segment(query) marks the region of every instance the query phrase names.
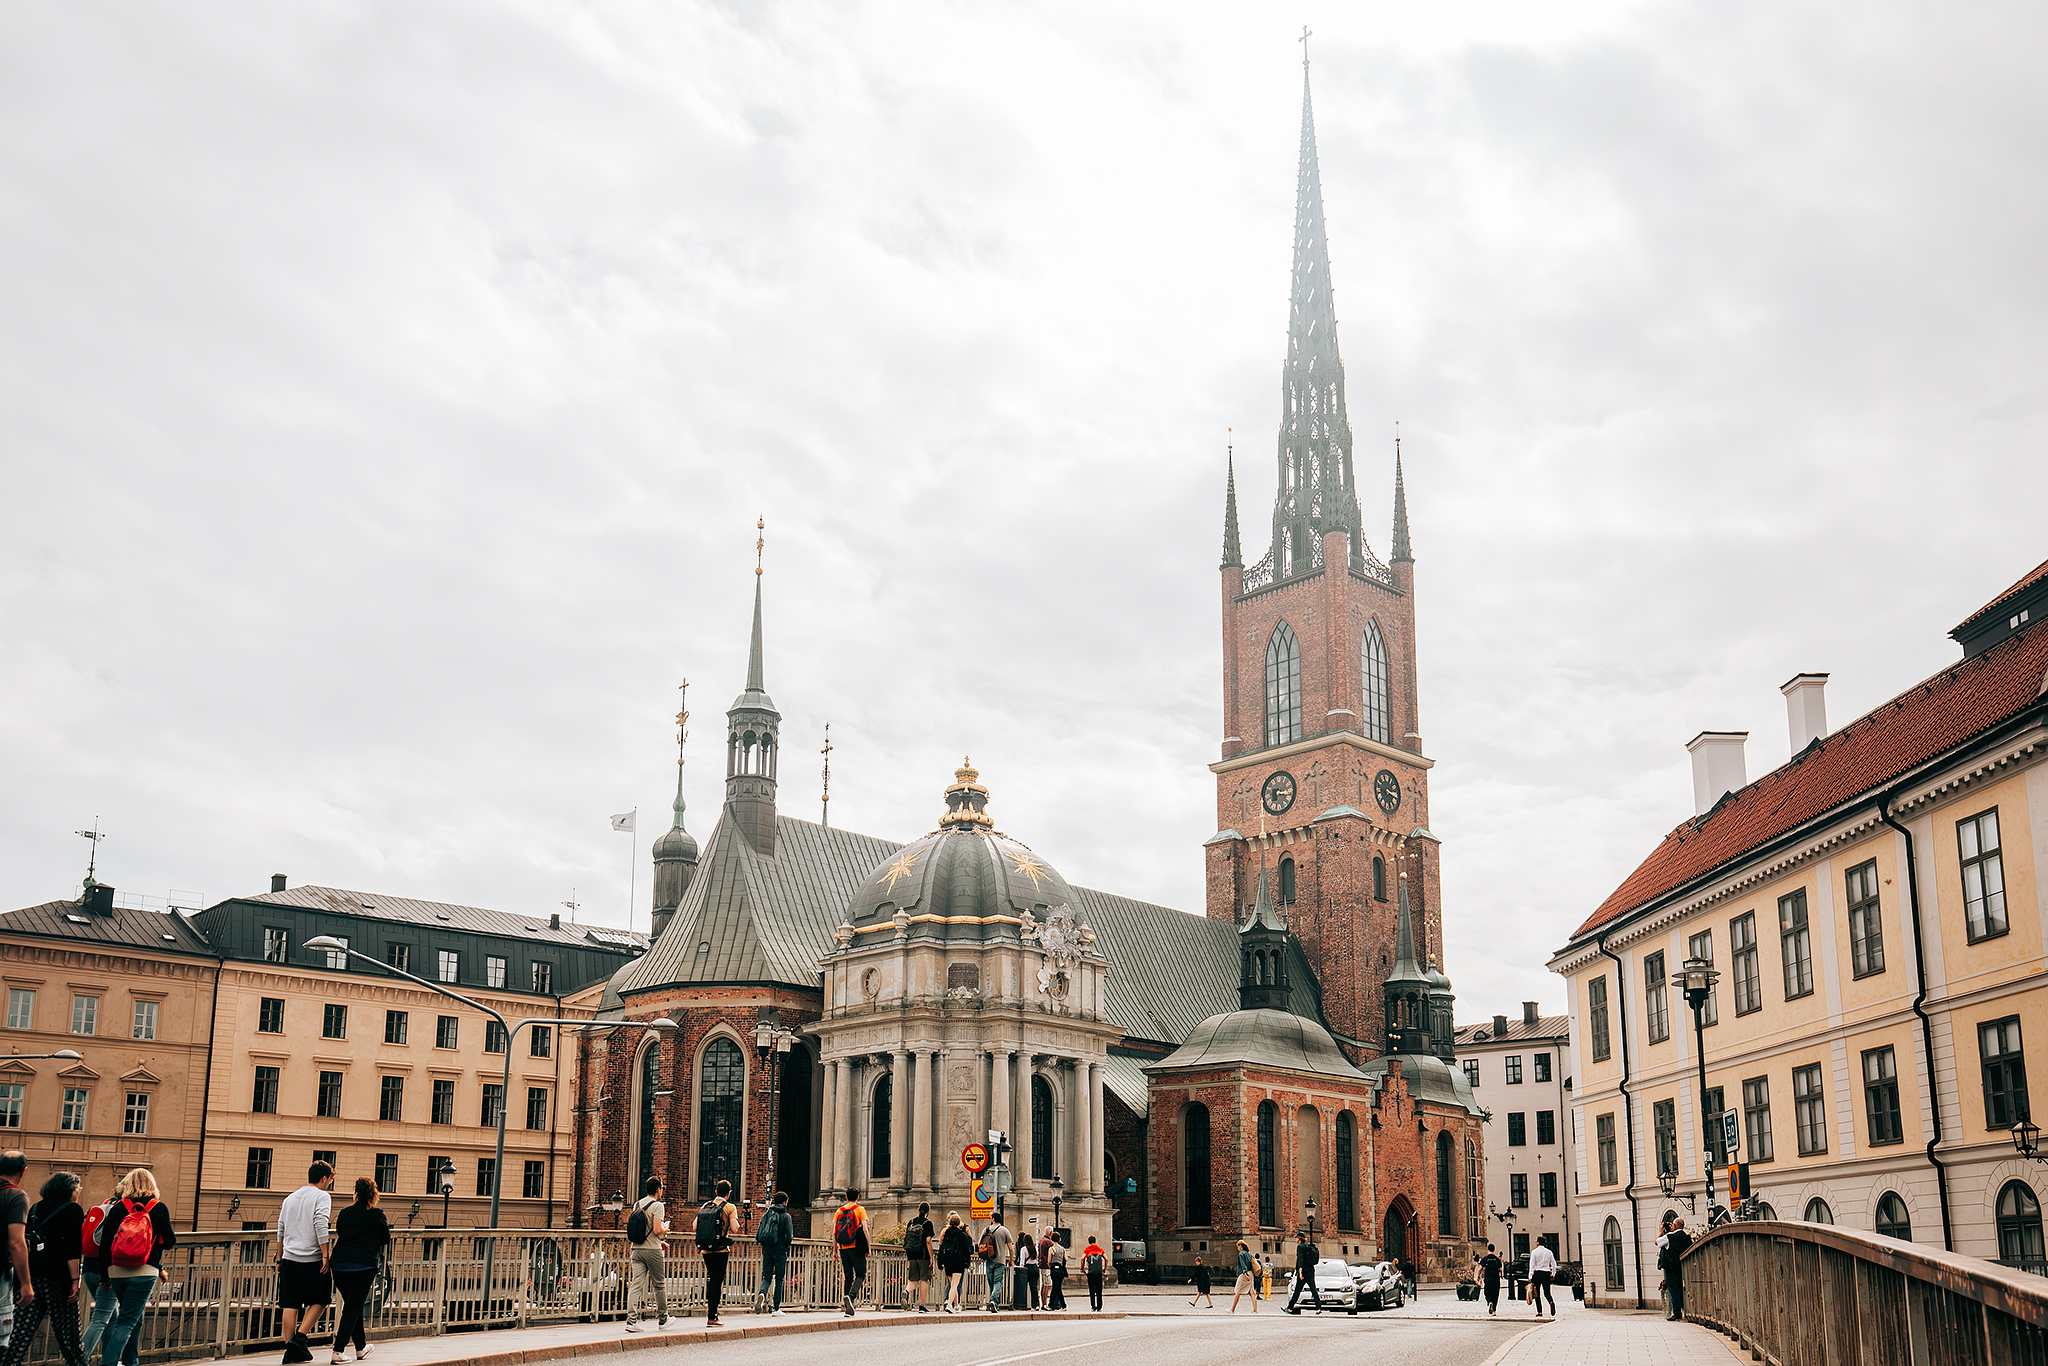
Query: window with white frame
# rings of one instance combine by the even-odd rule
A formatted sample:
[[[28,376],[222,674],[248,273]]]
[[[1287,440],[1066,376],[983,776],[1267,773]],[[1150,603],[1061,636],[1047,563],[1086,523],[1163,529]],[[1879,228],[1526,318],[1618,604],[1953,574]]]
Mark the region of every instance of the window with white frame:
[[[17,1129],[22,1128],[22,1115],[25,1093],[25,1085],[17,1083],[0,1084],[0,1128]]]
[[[1874,859],[1847,871],[1845,875],[1845,894],[1852,955],[1852,974],[1856,979],[1885,971],[1877,866]]]
[[[502,988],[506,985],[507,975],[507,959],[496,956],[486,956],[486,985],[495,988]]]
[[[1801,888],[1777,900],[1781,931],[1781,954],[1784,972],[1785,998],[1790,1001],[1813,993],[1810,933],[1808,923],[1806,890]]]
[[[1731,951],[1734,976],[1735,1013],[1739,1016],[1761,1009],[1762,1001],[1755,930],[1755,913],[1751,912],[1732,920],[1730,926]]]
[[[1968,940],[1972,943],[2006,933],[2008,926],[1997,809],[1993,809],[1959,822],[1957,826]]]
[[[150,1092],[130,1091],[126,1093],[123,1128],[124,1135],[147,1136]]]
[[[7,1022],[9,1028],[26,1030],[33,1028],[34,1009],[36,994],[35,990],[22,988],[9,988]]]
[[[1664,1042],[1669,1037],[1668,984],[1665,979],[1665,954],[1659,950],[1644,957],[1646,1023],[1648,1043]]]
[[[95,1035],[99,997],[92,995],[74,995],[71,1029],[72,1034],[88,1036]]]
[[[135,1001],[131,1030],[131,1037],[139,1040],[154,1040],[157,1036],[159,1003],[154,1001]]]
[[[460,966],[460,951],[442,949],[437,951],[437,980],[446,983],[458,982]]]
[[[83,1133],[86,1129],[89,1092],[86,1088],[66,1087],[63,1091],[60,1119],[60,1131]]]

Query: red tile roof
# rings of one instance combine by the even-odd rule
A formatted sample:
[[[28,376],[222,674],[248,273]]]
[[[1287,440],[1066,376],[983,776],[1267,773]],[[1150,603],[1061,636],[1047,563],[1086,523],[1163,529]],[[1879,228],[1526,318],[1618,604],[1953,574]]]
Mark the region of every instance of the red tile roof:
[[[2009,718],[2041,699],[2048,668],[2048,623],[2037,623],[1975,657],[1964,659],[1869,712],[1775,770],[1729,796],[1705,816],[1680,824],[1571,936],[1573,942],[1731,862],[1824,813],[1882,785]],[[2021,585],[2048,571],[2046,564]]]
[[[2038,566],[1988,603],[1966,618],[1951,631],[1952,636],[1957,635],[2048,576],[2048,560]]]

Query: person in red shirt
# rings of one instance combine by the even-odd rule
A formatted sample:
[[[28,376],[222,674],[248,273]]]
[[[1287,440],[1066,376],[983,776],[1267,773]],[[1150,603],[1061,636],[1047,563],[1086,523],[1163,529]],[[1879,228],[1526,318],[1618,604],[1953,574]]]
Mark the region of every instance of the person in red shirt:
[[[854,1317],[856,1303],[864,1284],[869,1243],[867,1211],[858,1203],[858,1188],[847,1187],[845,1201],[834,1214],[834,1238],[841,1261],[843,1280],[843,1314],[847,1317]]]

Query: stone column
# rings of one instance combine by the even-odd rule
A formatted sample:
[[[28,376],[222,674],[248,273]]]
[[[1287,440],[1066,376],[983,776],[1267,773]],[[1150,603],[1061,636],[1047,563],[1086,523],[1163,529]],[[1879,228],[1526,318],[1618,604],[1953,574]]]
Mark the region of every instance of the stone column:
[[[841,1064],[836,1060],[822,1062],[823,1081],[818,1131],[819,1143],[819,1177],[821,1193],[830,1191],[839,1185],[836,1161],[836,1149],[838,1098],[838,1080]]]
[[[991,1107],[990,1127],[1009,1134],[1012,1128],[1011,1117],[1014,1092],[1012,1074],[1013,1050],[996,1049],[992,1056]]]
[[[1013,1160],[1016,1165],[1016,1188],[1023,1189],[1029,1187],[1032,1155],[1031,1114],[1031,1095],[1033,1055],[1026,1051],[1017,1055],[1013,1111]]]
[[[912,1056],[907,1049],[900,1049],[893,1054],[891,1125],[890,1190],[908,1192],[912,1182],[911,1164],[912,1130],[910,1121],[914,1112],[914,1096],[911,1085],[910,1062]]]
[[[914,1189],[927,1192],[932,1186],[932,1121],[935,1054],[913,1053],[908,1056],[915,1073],[911,1091],[911,1181]]]
[[[1094,1062],[1090,1067],[1090,1080],[1089,1097],[1092,1128],[1091,1179],[1094,1188],[1102,1190],[1103,1155],[1106,1149],[1106,1129],[1103,1099],[1106,1069],[1104,1064]]]
[[[1097,1138],[1097,1126],[1099,1121],[1097,1091],[1099,1068],[1094,1062],[1084,1062],[1077,1064],[1077,1077],[1083,1108],[1082,1122],[1079,1127],[1083,1148],[1079,1189],[1088,1194],[1098,1193],[1101,1187],[1100,1148]]]
[[[1077,1058],[1071,1060],[1071,1080],[1069,1085],[1068,1132],[1070,1159],[1063,1178],[1066,1186],[1077,1198],[1086,1192],[1086,1146],[1088,1129],[1086,1087],[1086,1064]]]
[[[838,1064],[836,1120],[834,1139],[834,1163],[837,1176],[833,1198],[838,1198],[853,1181],[858,1148],[854,1140],[858,1121],[853,1092],[853,1061],[845,1058]]]

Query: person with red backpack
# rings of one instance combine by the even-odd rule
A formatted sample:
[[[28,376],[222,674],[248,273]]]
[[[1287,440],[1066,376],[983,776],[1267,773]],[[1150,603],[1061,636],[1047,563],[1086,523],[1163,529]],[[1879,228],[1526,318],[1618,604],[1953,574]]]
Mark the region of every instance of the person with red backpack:
[[[841,1261],[843,1282],[843,1315],[852,1318],[865,1279],[866,1263],[869,1250],[868,1214],[858,1201],[858,1188],[848,1187],[845,1193],[845,1201],[836,1211],[834,1219],[834,1240]]]
[[[127,1179],[125,1175],[117,1181],[113,1191],[106,1201],[86,1212],[81,1233],[82,1281],[84,1292],[92,1300],[91,1314],[81,1338],[82,1354],[89,1362],[119,1307],[114,1285],[106,1277],[107,1263],[99,1248],[98,1232],[107,1215],[127,1193]],[[120,1366],[137,1366],[139,1344],[132,1338]]]
[[[126,1178],[127,1194],[112,1208],[97,1230],[99,1254],[107,1260],[107,1281],[115,1287],[119,1309],[102,1342],[102,1362],[116,1363],[137,1335],[143,1311],[160,1275],[163,1249],[176,1243],[176,1235],[167,1206],[161,1201],[154,1176],[147,1168],[136,1168]]]

